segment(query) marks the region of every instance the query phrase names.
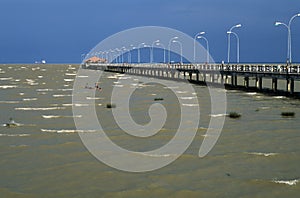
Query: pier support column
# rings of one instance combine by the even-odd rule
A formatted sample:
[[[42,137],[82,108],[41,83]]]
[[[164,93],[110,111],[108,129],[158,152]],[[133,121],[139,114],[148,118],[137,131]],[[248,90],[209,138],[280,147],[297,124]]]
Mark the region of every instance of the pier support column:
[[[248,90],[249,86],[249,77],[247,75],[244,79],[244,85]]]
[[[272,78],[272,88],[273,92],[277,92],[278,82],[277,78]]]
[[[192,80],[192,72],[189,72],[189,79]]]
[[[225,75],[221,74],[221,82],[220,82],[222,86],[224,83],[224,76]]]
[[[237,75],[236,74],[232,74],[231,78],[231,82],[232,86],[237,86]]]
[[[259,88],[257,89],[262,90],[262,77],[257,77],[256,80],[256,88]]]
[[[196,73],[196,81],[199,82],[199,73]]]
[[[287,80],[287,92],[290,94],[294,94],[294,79],[292,78],[288,79]]]
[[[184,70],[184,79],[186,79],[186,72]]]

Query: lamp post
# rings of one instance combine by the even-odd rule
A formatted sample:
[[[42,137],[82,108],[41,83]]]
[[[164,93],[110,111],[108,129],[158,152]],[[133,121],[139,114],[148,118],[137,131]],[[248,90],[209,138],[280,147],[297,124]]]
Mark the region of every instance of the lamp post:
[[[206,53],[207,51],[206,56],[206,62],[209,63],[209,43],[207,38],[203,36],[199,36],[201,35],[203,35],[206,33],[204,32],[199,33],[201,34],[195,38],[201,39],[204,39],[206,42]],[[195,61],[195,39],[194,41],[194,63]]]
[[[155,44],[160,42],[160,40],[157,40],[153,42],[151,48],[151,54],[150,63],[153,63],[154,58],[153,57],[154,55],[153,54],[154,46]]]
[[[239,58],[240,54],[240,44],[238,35],[234,32],[232,32],[228,31],[227,34],[234,34],[237,40],[237,62],[238,64],[240,60],[240,56]]]
[[[169,64],[171,61],[171,57],[170,59],[171,53],[170,49],[172,41],[178,39],[177,35],[176,37],[171,38],[169,41],[168,47],[169,53],[168,60]]]
[[[180,46],[180,56],[181,60],[180,58],[181,62],[180,61],[181,65],[183,63],[182,50],[182,43],[181,42],[177,40],[173,40],[172,42],[174,43],[178,43]]]
[[[203,35],[206,33],[204,32],[200,32],[196,34],[194,38],[194,64],[196,61],[196,39],[200,36],[198,35]]]
[[[140,63],[140,51],[141,45],[145,45],[144,41],[143,43],[139,44],[138,47],[138,63]]]
[[[231,62],[230,61],[230,35],[232,34],[228,34],[228,50],[227,63]],[[240,24],[239,24],[232,26],[229,31],[226,32],[231,32],[234,30],[232,29],[239,28],[243,25]]]
[[[289,63],[292,63],[292,42],[291,27],[292,22],[296,17],[300,17],[300,13],[297,14],[291,17],[288,24],[287,24],[280,22],[275,22],[275,26],[279,26],[281,25],[286,27],[288,31],[288,47],[287,58]]]
[[[161,45],[163,48],[164,56],[163,63],[166,63],[166,51],[165,46],[161,43],[160,42],[156,43],[157,46]]]

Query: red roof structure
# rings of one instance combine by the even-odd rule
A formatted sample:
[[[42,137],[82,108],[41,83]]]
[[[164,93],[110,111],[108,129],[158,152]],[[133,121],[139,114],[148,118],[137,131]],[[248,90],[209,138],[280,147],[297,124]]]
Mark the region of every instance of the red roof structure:
[[[86,60],[85,59],[85,63],[106,63],[107,62],[106,59],[101,58],[94,56],[90,58]]]

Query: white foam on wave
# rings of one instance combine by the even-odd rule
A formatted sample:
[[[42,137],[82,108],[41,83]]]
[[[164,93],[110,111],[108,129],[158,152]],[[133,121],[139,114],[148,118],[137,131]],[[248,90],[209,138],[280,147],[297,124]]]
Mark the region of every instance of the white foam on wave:
[[[287,97],[284,96],[275,96],[271,98],[279,99],[283,99]]]
[[[63,94],[55,94],[52,96],[57,98],[58,97],[72,97],[72,95],[70,94],[65,95]]]
[[[86,97],[87,100],[101,100],[105,98],[93,97]]]
[[[43,107],[45,108],[41,107],[30,107],[22,108],[18,107],[20,108],[15,108],[15,110],[31,111],[40,111],[55,110],[63,110],[66,108],[64,107]]]
[[[15,104],[20,103],[20,101],[0,101],[0,104]]]
[[[279,184],[283,184],[292,186],[297,184],[299,181],[299,179],[294,179],[292,180],[273,180],[273,182]]]
[[[199,106],[199,104],[182,104],[182,106],[192,107]]]
[[[269,153],[255,152],[247,152],[247,154],[261,156],[268,157],[278,155],[278,153]]]
[[[30,136],[30,134],[0,134],[0,137],[25,137]]]
[[[36,89],[37,92],[44,92],[53,91],[53,89]]]
[[[75,104],[71,103],[69,104],[61,104],[66,107],[72,106],[79,107],[89,106],[89,104],[85,104],[73,103]]]
[[[196,97],[180,97],[180,99],[185,100],[190,100],[198,98]]]
[[[42,76],[38,76],[39,79],[40,77],[40,79],[44,77]]]
[[[90,76],[76,76],[79,78],[88,78]]]
[[[258,94],[255,92],[249,92],[244,94],[248,95],[253,96]]]
[[[3,77],[5,78],[0,78],[0,81],[9,81],[13,79],[12,77]]]
[[[106,78],[111,79],[117,79],[119,77],[115,76],[109,76]]]
[[[210,114],[211,117],[220,117],[227,116],[227,114]]]
[[[64,88],[66,89],[56,89],[59,91],[72,91],[74,90],[69,88],[69,89]]]
[[[23,101],[36,101],[38,99],[36,98],[23,98]]]
[[[42,132],[55,133],[94,133],[98,131],[95,130],[78,130],[62,129],[57,130],[53,129],[41,129]]]
[[[19,86],[13,85],[2,85],[1,84],[0,89],[7,89],[16,88]]]
[[[45,119],[50,119],[65,118],[79,118],[83,116],[81,115],[70,116],[58,115],[43,115],[41,116]]]
[[[65,82],[70,82],[74,81],[74,79],[64,79]]]
[[[171,157],[175,155],[170,154],[154,154],[140,153],[139,152],[136,154],[140,154],[145,156],[154,157]]]
[[[74,73],[65,73],[66,76],[76,76],[78,74]]]

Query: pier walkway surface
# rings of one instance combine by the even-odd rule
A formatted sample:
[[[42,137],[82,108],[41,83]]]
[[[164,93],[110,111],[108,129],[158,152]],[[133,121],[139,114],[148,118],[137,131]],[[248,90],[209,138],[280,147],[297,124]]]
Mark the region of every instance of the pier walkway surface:
[[[296,64],[176,64],[154,63],[143,63],[139,64],[135,63],[130,64],[124,63],[84,63],[81,68],[87,69],[102,70],[102,71],[124,73],[134,75],[139,75],[157,78],[176,80],[187,80],[192,83],[211,86],[224,87],[227,89],[237,89],[247,91],[254,91],[272,95],[279,95],[297,98],[300,98],[300,65]]]

